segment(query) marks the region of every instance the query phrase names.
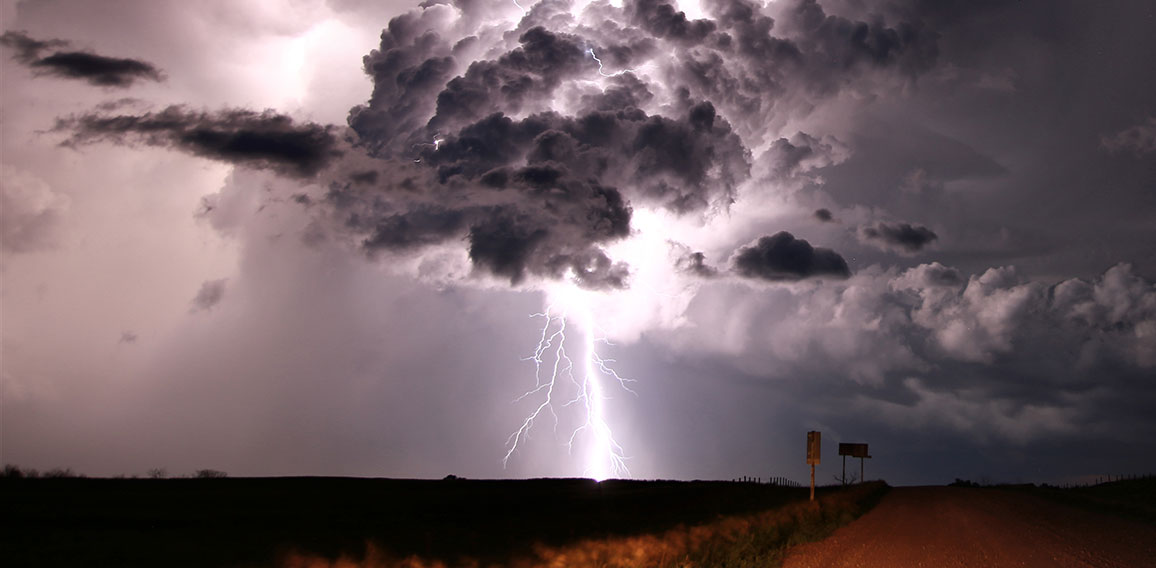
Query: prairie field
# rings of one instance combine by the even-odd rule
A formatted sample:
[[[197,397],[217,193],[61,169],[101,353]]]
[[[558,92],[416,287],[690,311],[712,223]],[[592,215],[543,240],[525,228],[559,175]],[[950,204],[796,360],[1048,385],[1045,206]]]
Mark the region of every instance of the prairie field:
[[[446,566],[763,566],[776,564],[788,546],[821,538],[857,517],[887,491],[884,483],[818,489],[816,503],[808,502],[808,489],[751,483],[710,481],[649,481],[565,479],[497,480],[420,480],[319,478],[129,479],[0,479],[3,529],[0,533],[0,557],[7,566],[63,566],[86,565],[147,566],[437,567]]]

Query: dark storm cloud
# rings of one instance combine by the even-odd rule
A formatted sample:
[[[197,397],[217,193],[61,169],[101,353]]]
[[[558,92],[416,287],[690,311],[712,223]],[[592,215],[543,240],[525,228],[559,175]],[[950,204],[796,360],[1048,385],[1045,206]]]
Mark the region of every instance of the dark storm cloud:
[[[817,277],[848,278],[851,274],[845,260],[832,249],[812,247],[808,241],[796,238],[788,232],[782,231],[774,235],[762,237],[752,246],[740,248],[732,259],[732,263],[736,272],[743,277],[775,281],[790,280],[798,280]]]
[[[69,46],[69,42],[62,40],[34,40],[25,33],[9,31],[0,36],[0,44],[15,50],[13,58],[35,72],[53,76],[84,80],[93,85],[109,87],[128,87],[138,80],[163,81],[164,77],[158,68],[145,61],[134,59],[109,57],[81,51],[61,51],[56,49]],[[57,50],[53,53],[42,57],[42,51]]]
[[[728,206],[751,171],[750,151],[740,135],[758,143],[772,109],[815,108],[811,100],[834,95],[853,79],[876,69],[910,78],[926,71],[936,59],[936,36],[913,22],[856,21],[826,13],[814,2],[797,2],[783,9],[786,34],[776,34],[776,23],[760,5],[742,0],[726,0],[706,7],[711,19],[693,21],[662,0],[627,1],[622,8],[592,6],[605,23],[577,27],[561,4],[537,3],[507,39],[509,47],[475,60],[484,30],[466,31],[479,13],[473,3],[433,4],[393,19],[382,33],[380,46],[363,60],[375,88],[369,103],[351,110],[350,123],[362,145],[378,158],[416,163],[417,167],[395,168],[363,189],[342,186],[329,194],[344,227],[362,233],[366,250],[410,251],[465,239],[473,266],[518,284],[528,275],[558,278],[566,273],[612,287],[626,281],[599,267],[614,266],[601,250],[604,245],[628,235],[630,206],[657,206],[682,215]],[[778,278],[849,275],[845,262],[836,253],[791,240],[770,253],[760,269],[743,257],[747,274]],[[760,160],[781,177],[799,176],[843,159],[846,149],[837,140],[800,133],[774,142]],[[673,60],[661,59],[659,74],[669,85],[651,85],[632,72],[605,79],[604,89],[578,89],[564,113],[555,109],[561,86],[599,75],[591,51],[596,50],[613,69],[629,69],[668,48],[679,55]],[[658,112],[652,111],[656,88],[675,97]],[[467,28],[458,30],[448,23],[460,13]]]
[[[638,0],[622,6],[592,5],[589,9],[601,15],[597,24],[577,25],[564,4],[540,2],[502,39],[485,23],[486,11],[477,2],[431,2],[391,20],[363,65],[375,88],[366,104],[350,110],[349,125],[357,136],[353,143],[379,162],[377,167],[352,159],[324,200],[333,210],[334,230],[352,232],[367,252],[415,253],[437,245],[464,243],[475,268],[518,284],[528,277],[573,278],[590,287],[625,287],[629,268],[608,258],[603,247],[630,234],[631,209],[636,206],[659,207],[683,216],[728,208],[752,173],[750,145],[759,144],[773,113],[784,116],[837,93],[856,78],[875,71],[912,78],[936,60],[935,36],[913,23],[854,20],[827,14],[814,2],[797,2],[783,7],[783,33],[761,5],[743,0],[725,0],[708,6],[709,19],[692,21],[663,0]],[[70,145],[107,141],[171,147],[212,159],[271,169],[286,176],[313,177],[335,160],[337,143],[329,127],[295,123],[281,115],[240,110],[210,113],[171,108],[138,116],[90,114],[60,120],[57,129],[71,132]],[[842,159],[845,150],[836,139],[801,133],[775,141],[762,159],[781,177],[799,176]],[[809,264],[786,266],[780,277],[848,274],[845,262],[833,252],[818,248]],[[601,76],[595,50],[613,70],[650,65],[654,73]],[[26,52],[47,49],[35,43]]]
[[[423,10],[419,12],[411,12],[395,17],[382,32],[380,46],[362,59],[365,71],[373,80],[374,88],[367,105],[356,107],[350,111],[349,123],[361,136],[369,150],[376,153],[407,151],[415,143],[430,143],[434,134],[417,136],[411,133],[418,131],[424,132],[424,126],[433,110],[437,94],[457,72],[458,64],[452,56],[454,49],[434,29],[442,27],[437,10]]]
[[[229,110],[215,112],[193,111],[180,106],[171,106],[161,111],[138,115],[111,115],[92,113],[58,119],[55,131],[70,133],[65,145],[79,146],[99,142],[111,142],[130,145],[136,143],[177,149],[199,156],[224,162],[271,169],[281,174],[303,178],[315,175],[341,154],[332,127],[313,123],[295,123],[292,118],[271,111]]]
[[[382,35],[381,47],[365,59],[365,68],[375,81],[374,94],[367,105],[353,109],[349,120],[362,145],[380,158],[406,164],[359,186],[339,186],[329,196],[344,227],[363,234],[362,245],[369,251],[404,251],[465,240],[473,266],[518,284],[528,276],[559,278],[569,275],[587,287],[625,287],[627,268],[608,259],[601,246],[629,235],[631,204],[658,206],[683,214],[732,201],[737,185],[749,177],[748,150],[710,102],[692,100],[684,91],[668,115],[652,115],[638,108],[654,97],[647,85],[629,73],[614,78],[601,90],[582,91],[571,115],[552,111],[550,100],[567,80],[598,75],[598,67],[588,50],[598,46],[607,63],[629,65],[632,59],[653,50],[652,40],[625,35],[619,42],[597,41],[534,24],[520,30],[511,49],[465,66],[458,58],[471,49],[476,37],[453,42],[444,38],[439,6],[395,18]],[[543,4],[528,21],[550,8]]]
[[[916,20],[903,20],[890,26],[877,17],[864,22],[827,14],[819,4],[807,0],[779,2],[765,10],[761,4],[742,0],[724,0],[703,5],[713,30],[687,48],[671,66],[672,79],[686,86],[694,97],[712,101],[723,114],[735,121],[741,136],[753,143],[760,142],[768,124],[781,123],[784,113],[808,114],[823,100],[837,94],[867,74],[875,74],[877,80],[891,75],[904,82],[916,78],[933,68],[938,56],[938,36]],[[671,8],[655,8],[670,5],[662,2],[627,3],[638,14],[670,14]],[[658,18],[656,29],[664,29],[661,23],[680,19]],[[765,13],[772,9],[779,20]],[[873,88],[860,83],[855,89]],[[706,25],[694,29],[705,30]]]
[[[405,202],[399,207],[381,202],[378,187],[350,186],[331,189],[327,198],[348,228],[365,235],[361,243],[366,251],[410,252],[441,243],[464,241],[474,266],[518,285],[529,275],[558,279],[568,276],[587,288],[625,287],[627,273],[623,265],[611,262],[597,246],[629,235],[631,210],[616,189],[568,177],[560,167],[541,164],[524,168],[492,170],[481,175],[475,185],[462,189],[456,182],[446,186],[431,178],[412,185],[403,180],[393,192],[409,192],[400,186],[413,186],[418,198],[428,198],[425,204]],[[469,199],[454,208],[451,200],[437,198],[456,194]]]
[[[717,27],[711,20],[689,20],[683,12],[677,11],[672,5],[660,0],[639,0],[627,4],[631,17],[632,22],[659,38],[670,39],[681,42],[692,43],[700,42]]]
[[[417,193],[390,192],[403,203],[391,208],[379,208],[373,189],[358,193],[353,188],[340,190],[333,201],[345,215],[356,220],[346,226],[369,228],[373,234],[363,243],[369,248],[408,248],[468,236],[470,257],[476,265],[517,284],[528,274],[558,278],[569,271],[588,286],[624,286],[623,268],[610,262],[596,247],[629,235],[630,202],[658,205],[680,213],[701,210],[714,202],[729,203],[738,183],[747,177],[746,153],[737,137],[709,103],[688,104],[678,119],[650,115],[632,106],[614,111],[592,110],[569,117],[552,112],[536,114],[517,120],[498,112],[471,123],[421,150],[420,163],[407,168],[423,179],[413,185]],[[619,98],[628,95],[629,88],[609,88],[604,97]],[[431,216],[425,203],[441,202],[439,214]],[[588,97],[587,103],[600,108],[602,97]]]
[[[829,209],[824,208],[820,208],[813,212],[813,217],[818,221],[826,223],[835,221],[833,215]]]
[[[30,65],[39,59],[42,52],[48,50],[68,46],[68,41],[55,39],[49,40],[35,40],[29,37],[26,32],[18,31],[6,31],[0,38],[0,44],[15,51],[12,58],[26,65]]]
[[[435,130],[449,130],[480,116],[495,112],[518,113],[529,103],[537,103],[556,89],[563,80],[575,75],[584,68],[589,60],[579,38],[568,34],[553,33],[541,27],[534,27],[519,36],[520,46],[494,60],[480,61],[471,64],[465,74],[449,81],[437,96],[436,112],[429,122],[429,127]]]
[[[203,282],[196,295],[191,302],[192,306],[190,310],[194,312],[211,310],[223,300],[226,290],[226,285],[229,279],[217,279]]]
[[[859,236],[862,241],[886,249],[908,254],[917,253],[937,239],[938,235],[933,231],[924,226],[907,223],[890,223],[881,221],[870,225],[866,225],[859,228]]]

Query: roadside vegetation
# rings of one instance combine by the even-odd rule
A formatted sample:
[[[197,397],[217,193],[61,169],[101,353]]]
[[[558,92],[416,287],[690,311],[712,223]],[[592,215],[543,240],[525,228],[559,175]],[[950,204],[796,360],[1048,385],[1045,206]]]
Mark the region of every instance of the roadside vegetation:
[[[536,545],[531,554],[512,558],[498,564],[487,564],[472,558],[459,558],[450,564],[416,555],[400,558],[371,542],[361,557],[342,556],[334,560],[306,554],[292,553],[280,562],[288,568],[445,568],[452,566],[479,568],[486,566],[596,568],[687,568],[710,567],[746,568],[778,568],[790,547],[823,539],[860,516],[876,504],[889,488],[883,481],[875,481],[866,484],[821,489],[816,502],[796,501],[774,509],[748,514],[724,516],[700,524],[682,525],[657,533],[587,539],[561,546]]]

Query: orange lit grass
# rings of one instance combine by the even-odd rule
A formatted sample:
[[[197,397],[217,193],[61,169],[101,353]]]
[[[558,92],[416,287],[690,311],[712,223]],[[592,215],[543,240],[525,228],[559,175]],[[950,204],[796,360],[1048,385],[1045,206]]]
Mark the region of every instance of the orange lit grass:
[[[653,567],[687,568],[724,565],[737,567],[777,565],[787,547],[823,538],[839,526],[849,522],[864,512],[887,487],[881,481],[822,494],[817,503],[795,502],[776,509],[748,515],[723,516],[711,522],[689,526],[681,525],[661,533],[582,540],[565,546],[535,545],[531,555],[513,558],[500,562],[481,562],[475,559],[461,558],[450,562],[413,556],[398,559],[370,541],[361,559],[345,556],[333,560],[300,553],[288,554],[280,564],[288,568],[430,568],[507,566],[513,568],[620,568]]]

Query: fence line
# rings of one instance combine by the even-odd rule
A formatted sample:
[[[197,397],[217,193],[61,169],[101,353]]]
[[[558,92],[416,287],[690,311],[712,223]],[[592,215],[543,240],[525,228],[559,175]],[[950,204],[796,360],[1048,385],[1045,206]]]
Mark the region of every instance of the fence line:
[[[802,484],[783,476],[771,476],[766,478],[747,476],[741,476],[730,481],[740,483],[767,484],[782,487],[789,487],[796,488],[803,487]]]

